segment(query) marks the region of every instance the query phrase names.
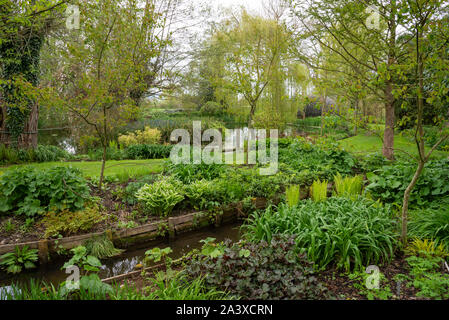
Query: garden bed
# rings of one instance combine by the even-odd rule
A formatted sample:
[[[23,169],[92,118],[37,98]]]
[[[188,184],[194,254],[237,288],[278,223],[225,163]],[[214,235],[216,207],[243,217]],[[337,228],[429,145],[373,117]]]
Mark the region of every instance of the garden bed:
[[[242,202],[230,204],[223,209],[222,214],[216,215],[212,215],[207,212],[194,212],[188,213],[179,211],[166,219],[156,219],[148,224],[144,224],[134,228],[117,229],[107,228],[107,225],[103,225],[104,229],[100,229],[100,226],[96,226],[95,231],[69,237],[54,239],[36,239],[37,235],[29,235],[12,243],[6,243],[0,246],[0,255],[8,252],[12,252],[16,246],[21,247],[26,246],[43,251],[39,254],[44,257],[46,253],[53,253],[62,248],[70,249],[82,244],[87,239],[106,233],[117,246],[122,248],[139,243],[155,240],[158,238],[167,236],[174,237],[185,232],[213,225],[218,226],[224,223],[233,221],[244,216],[242,209]],[[267,201],[265,198],[254,199],[254,206],[259,209],[265,208]]]

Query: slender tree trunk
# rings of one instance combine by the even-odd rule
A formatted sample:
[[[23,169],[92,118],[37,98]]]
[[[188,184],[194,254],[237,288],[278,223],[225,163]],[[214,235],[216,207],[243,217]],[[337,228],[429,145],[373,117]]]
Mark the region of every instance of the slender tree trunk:
[[[424,87],[423,80],[424,72],[423,57],[421,56],[420,45],[420,41],[422,37],[422,30],[421,26],[416,26],[416,47],[417,71],[416,73],[419,80],[417,99],[417,105],[418,109],[417,116],[417,122],[416,126],[415,139],[419,153],[418,158],[418,166],[413,177],[404,194],[402,210],[402,221],[401,240],[404,246],[407,244],[407,233],[408,211],[409,201],[411,193],[417,182],[424,168],[426,162],[429,158],[425,154],[425,152],[423,122],[424,104],[424,97],[423,99]]]
[[[101,190],[104,178],[104,172],[105,168],[106,160],[107,147],[105,142],[104,141],[103,146],[102,164],[101,170],[99,184],[99,189]]]
[[[404,194],[403,201],[402,211],[401,224],[401,241],[405,246],[407,242],[407,233],[408,213],[409,201],[411,193],[417,182],[424,168],[424,161],[419,160],[418,166],[412,179],[412,180],[406,189]]]
[[[103,148],[102,165],[100,176],[99,187],[100,191],[101,190],[104,177],[104,171],[106,162],[107,150],[108,135],[107,134],[107,111],[106,106],[103,106],[103,135],[102,144]]]
[[[395,117],[394,102],[394,98],[392,94],[392,85],[389,81],[385,90],[386,101],[385,104],[385,125],[383,147],[383,154],[387,159],[392,160],[394,159],[394,135]]]
[[[394,97],[392,93],[393,89],[393,82],[391,78],[391,74],[388,74],[389,78],[386,80],[386,84],[384,92],[385,94],[385,126],[383,148],[383,154],[387,159],[392,160],[394,159],[394,134],[395,118],[394,101]],[[396,46],[396,30],[397,26],[396,22],[397,14],[397,10],[396,1],[392,0],[390,6],[391,6],[389,26],[389,41],[388,39],[389,49],[387,63],[387,72],[391,72],[391,67],[396,63],[395,58],[396,54],[394,50]]]
[[[358,123],[357,125],[358,117],[357,119],[358,115],[359,100],[357,97],[355,101],[354,118],[354,136],[357,135]]]

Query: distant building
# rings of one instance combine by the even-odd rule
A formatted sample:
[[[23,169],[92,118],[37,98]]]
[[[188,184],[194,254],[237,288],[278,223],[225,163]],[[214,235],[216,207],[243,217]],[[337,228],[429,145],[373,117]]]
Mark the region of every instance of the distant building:
[[[305,106],[304,111],[304,113],[302,110],[298,110],[297,114],[297,118],[303,118],[301,119],[312,117],[317,117],[321,116],[323,103],[319,102],[324,100],[324,97],[310,96],[308,98],[311,102]],[[332,99],[328,97],[326,97],[326,102],[325,106],[324,113],[332,113],[336,111],[334,110],[338,110],[337,103]]]

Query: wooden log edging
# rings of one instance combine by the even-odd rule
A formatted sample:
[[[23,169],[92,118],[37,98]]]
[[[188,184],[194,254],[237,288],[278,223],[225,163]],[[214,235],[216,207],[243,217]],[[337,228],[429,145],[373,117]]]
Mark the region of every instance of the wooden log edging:
[[[116,230],[112,230],[56,239],[43,239],[36,241],[8,244],[0,246],[0,255],[14,251],[17,246],[21,248],[25,246],[39,251],[39,259],[41,263],[46,264],[49,255],[62,249],[71,249],[82,244],[85,241],[93,237],[102,235],[106,233],[113,242],[120,247],[126,247],[133,244],[151,241],[166,237],[167,233],[172,239],[181,234],[189,231],[201,229],[212,225],[219,226],[223,223],[228,223],[236,220],[241,216],[242,210],[242,203],[234,203],[223,209],[221,214],[211,214],[208,212],[197,212],[175,217],[169,217],[165,220],[155,222],[130,229]],[[267,199],[257,198],[252,200],[257,210],[266,207]]]

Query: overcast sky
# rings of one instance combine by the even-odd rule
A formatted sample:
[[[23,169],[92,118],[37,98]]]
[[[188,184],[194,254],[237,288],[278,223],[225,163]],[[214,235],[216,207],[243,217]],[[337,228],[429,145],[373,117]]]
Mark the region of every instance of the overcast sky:
[[[248,11],[262,12],[263,10],[262,4],[264,0],[211,0],[211,4],[212,2],[215,6],[232,7],[238,7],[243,5],[244,7],[248,9]]]

